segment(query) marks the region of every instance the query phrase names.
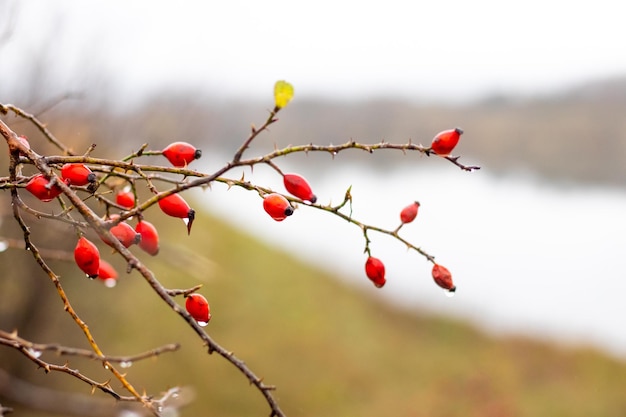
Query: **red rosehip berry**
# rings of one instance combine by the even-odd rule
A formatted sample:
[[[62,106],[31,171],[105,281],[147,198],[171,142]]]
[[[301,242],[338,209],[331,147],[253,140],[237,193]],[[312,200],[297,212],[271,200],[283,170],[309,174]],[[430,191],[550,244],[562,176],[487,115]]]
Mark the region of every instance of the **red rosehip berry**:
[[[56,184],[52,185],[50,181],[42,174],[38,174],[31,178],[27,184],[25,188],[32,194],[39,199],[44,202],[48,202],[52,200],[61,194],[62,190]]]
[[[311,188],[309,184],[306,179],[301,176],[297,174],[284,174],[283,179],[284,185],[287,191],[294,196],[302,200],[309,201],[312,203],[316,203],[317,197],[313,193]]]
[[[166,214],[173,217],[182,218],[187,224],[188,235],[189,234],[195,217],[195,212],[179,194],[172,194],[158,201],[160,209]]]
[[[439,133],[433,138],[431,145],[431,149],[434,153],[438,155],[445,156],[449,155],[457,144],[463,132],[459,127],[454,129],[446,130]]]
[[[103,281],[104,285],[110,288],[114,287],[117,284],[118,274],[114,267],[103,259],[100,259],[99,264],[98,275],[98,279]]]
[[[210,307],[206,298],[202,294],[194,293],[187,296],[185,305],[187,311],[197,322],[201,326],[206,326],[211,318]]]
[[[434,264],[432,271],[432,276],[437,285],[446,290],[450,292],[456,292],[456,287],[453,283],[451,274],[449,270],[443,266],[438,264]]]
[[[98,249],[95,244],[81,235],[74,250],[74,258],[77,265],[89,278],[95,278],[98,276],[100,261],[100,257]]]
[[[21,135],[17,137],[17,139],[26,149],[30,149],[30,145],[28,141],[26,136],[22,135]],[[9,149],[9,153],[11,153],[12,151],[16,151],[18,150],[13,148],[15,147],[10,147]],[[24,152],[20,151],[19,154],[21,156],[25,156]]]
[[[384,286],[386,282],[385,275],[385,267],[383,263],[380,259],[371,256],[366,260],[365,267],[366,275],[373,283],[378,289]]]
[[[89,168],[82,164],[76,163],[71,164],[65,164],[61,169],[61,175],[69,184],[78,186],[82,186],[96,181],[96,174],[92,172]]]
[[[172,165],[176,167],[185,167],[194,160],[200,158],[202,154],[201,150],[197,149],[191,144],[184,142],[174,142],[166,147],[162,152],[163,156],[165,156]]]
[[[135,204],[135,197],[132,191],[128,190],[120,190],[116,195],[116,203],[121,206],[125,208],[130,209],[134,208]]]
[[[141,235],[134,230],[128,223],[123,221],[110,228],[110,232],[115,238],[119,240],[122,245],[127,248],[134,244],[139,243],[141,239]],[[102,239],[108,246],[113,246],[112,242],[107,238],[103,236]],[[110,218],[115,219],[119,216],[115,215]]]
[[[282,221],[287,217],[293,215],[293,209],[288,201],[285,197],[280,194],[276,193],[272,193],[265,196],[263,200],[263,207],[266,212],[276,221]]]
[[[412,222],[416,217],[418,213],[418,210],[421,204],[417,201],[407,206],[401,211],[400,216],[401,222],[404,224]]]
[[[28,149],[30,149],[30,145],[28,140],[26,136],[22,135],[18,136],[18,141],[19,141]]]
[[[156,227],[152,224],[146,221],[140,220],[135,227],[135,231],[141,235],[141,239],[138,245],[143,250],[149,254],[153,256],[157,255],[159,251],[159,239]]]

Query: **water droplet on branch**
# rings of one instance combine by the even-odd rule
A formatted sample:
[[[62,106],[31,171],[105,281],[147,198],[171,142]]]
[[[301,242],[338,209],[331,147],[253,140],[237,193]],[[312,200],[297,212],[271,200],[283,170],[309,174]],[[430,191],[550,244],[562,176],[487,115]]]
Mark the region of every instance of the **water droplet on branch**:
[[[42,353],[41,351],[32,348],[28,348],[27,350],[30,355],[35,358],[37,358],[41,357]]]

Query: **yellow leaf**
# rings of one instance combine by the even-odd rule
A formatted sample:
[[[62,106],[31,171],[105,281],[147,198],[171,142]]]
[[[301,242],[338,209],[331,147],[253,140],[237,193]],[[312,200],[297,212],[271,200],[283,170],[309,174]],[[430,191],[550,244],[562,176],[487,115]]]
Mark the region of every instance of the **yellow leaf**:
[[[293,97],[294,93],[294,89],[292,85],[284,80],[281,80],[276,82],[274,89],[275,104],[278,109],[285,107]]]

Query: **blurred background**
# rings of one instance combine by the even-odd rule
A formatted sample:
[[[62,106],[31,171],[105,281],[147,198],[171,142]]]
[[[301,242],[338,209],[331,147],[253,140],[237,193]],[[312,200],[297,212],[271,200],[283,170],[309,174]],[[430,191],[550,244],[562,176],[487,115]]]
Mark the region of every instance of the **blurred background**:
[[[261,125],[273,104],[273,82],[284,78],[295,86],[295,97],[276,123],[251,146],[250,156],[292,144],[341,144],[351,139],[362,142],[428,143],[437,132],[458,126],[466,132],[455,152],[464,163],[481,165],[481,170],[469,174],[438,158],[390,152],[292,155],[276,162],[285,171],[297,171],[309,179],[321,203],[341,201],[347,188],[352,186],[354,218],[395,229],[400,209],[417,199],[422,205],[416,222],[402,229],[402,235],[434,256],[452,271],[459,292],[449,299],[431,281],[429,263],[391,239],[373,233],[371,251],[387,265],[388,284],[378,291],[365,279],[361,230],[303,206],[287,221],[277,224],[262,211],[257,194],[219,187],[187,193],[201,215],[188,239],[181,224],[153,213],[162,234],[162,254],[146,261],[166,287],[185,288],[202,282],[214,314],[208,332],[278,388],[277,396],[287,415],[438,416],[625,415],[626,332],[622,329],[626,232],[626,55],[620,53],[626,33],[614,1],[586,3],[528,1],[518,5],[492,1],[388,2],[189,2],[176,6],[169,2],[3,0],[0,5],[0,103],[11,103],[39,116],[56,136],[79,152],[95,142],[97,156],[120,158],[147,142],[152,150],[182,139],[205,150],[194,168],[208,172],[222,166],[248,135],[251,123]],[[183,385],[189,402],[180,415],[256,415],[265,413],[263,400],[225,361],[209,356],[188,329],[132,273],[111,290],[85,280],[71,263],[53,261],[76,307],[109,354],[134,354],[165,343],[182,342],[182,350],[129,368],[130,381],[152,393]],[[0,283],[0,327],[37,342],[86,347],[84,338],[65,312],[49,281],[26,252],[11,248],[0,253],[4,273]],[[73,413],[34,401],[35,386],[55,393],[58,407],[60,392],[113,401],[64,375],[47,375],[9,349],[0,347],[0,403],[28,416]],[[70,251],[74,245],[71,229],[29,218],[39,246]],[[2,116],[17,133],[27,135],[37,153],[55,152],[25,120]],[[2,193],[0,233],[6,243],[21,236],[9,210],[8,193]],[[272,170],[260,168],[231,174],[281,190],[281,180]],[[94,364],[73,359],[80,368],[108,376]]]

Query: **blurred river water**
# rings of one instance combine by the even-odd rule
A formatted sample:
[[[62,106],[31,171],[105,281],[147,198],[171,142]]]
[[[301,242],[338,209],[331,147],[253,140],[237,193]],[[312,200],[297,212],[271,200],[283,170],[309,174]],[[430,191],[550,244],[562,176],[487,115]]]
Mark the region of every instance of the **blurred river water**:
[[[452,272],[458,289],[454,297],[449,298],[434,283],[430,275],[431,265],[423,257],[389,236],[370,231],[372,254],[385,262],[388,282],[383,289],[375,289],[364,275],[364,237],[359,228],[327,212],[304,206],[299,206],[294,215],[279,224],[266,215],[257,193],[217,186],[201,194],[207,208],[225,220],[294,255],[306,262],[338,274],[347,282],[403,308],[434,312],[460,318],[494,334],[517,334],[541,338],[569,345],[592,346],[626,359],[626,335],[621,320],[626,314],[624,295],[626,291],[626,190],[571,184],[556,184],[527,175],[496,176],[485,168],[470,174],[443,163],[436,168],[398,168],[390,172],[373,171],[363,167],[337,164],[328,174],[311,176],[310,181],[320,204],[341,202],[347,188],[351,185],[353,219],[392,230],[399,225],[399,210],[416,200],[422,203],[416,221],[403,227],[400,235],[432,255]],[[281,179],[274,171],[260,167],[244,171],[247,179],[284,193]],[[282,164],[283,171],[290,172],[289,166]]]

